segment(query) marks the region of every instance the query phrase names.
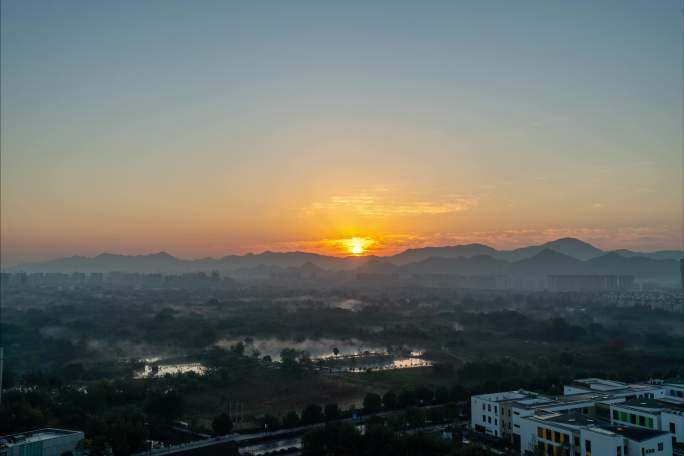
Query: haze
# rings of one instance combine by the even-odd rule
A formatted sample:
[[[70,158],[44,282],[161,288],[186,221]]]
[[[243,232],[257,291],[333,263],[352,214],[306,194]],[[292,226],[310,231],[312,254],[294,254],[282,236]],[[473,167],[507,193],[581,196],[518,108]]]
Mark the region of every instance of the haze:
[[[682,2],[526,2],[503,9],[507,2],[338,2],[206,2],[202,9],[189,2],[44,2],[2,1],[2,266],[75,254],[92,255],[105,251],[134,254],[164,250],[186,258],[268,250],[300,250],[339,255],[354,253],[350,238],[368,239],[362,253],[392,254],[409,247],[480,242],[506,249],[572,235],[604,248],[682,249],[683,170]]]

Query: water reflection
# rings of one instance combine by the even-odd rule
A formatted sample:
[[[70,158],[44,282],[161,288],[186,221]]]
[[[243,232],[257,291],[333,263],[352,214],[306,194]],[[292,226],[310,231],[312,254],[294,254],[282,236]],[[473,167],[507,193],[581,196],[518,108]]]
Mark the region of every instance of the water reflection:
[[[207,367],[200,363],[186,363],[164,364],[157,364],[156,361],[150,363],[143,359],[146,363],[143,369],[135,374],[134,378],[140,378],[163,377],[166,375],[174,375],[192,373],[203,375],[207,372]]]

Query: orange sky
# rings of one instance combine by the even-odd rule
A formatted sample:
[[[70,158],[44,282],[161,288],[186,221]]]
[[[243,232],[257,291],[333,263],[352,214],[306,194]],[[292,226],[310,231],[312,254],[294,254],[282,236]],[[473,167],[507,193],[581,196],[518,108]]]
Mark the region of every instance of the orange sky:
[[[681,1],[598,5],[594,2],[525,2],[505,10],[487,2],[437,2],[428,7],[419,3],[317,2],[285,6],[224,2],[197,8],[172,0],[165,2],[70,4],[7,1],[2,4],[1,227],[2,266],[69,255],[94,255],[104,251],[137,254],[164,250],[187,259],[252,251],[301,249],[344,256],[350,252],[345,238],[369,238],[367,253],[390,254],[411,247],[479,242],[506,249],[573,235],[603,248],[682,249],[684,225],[684,122]]]

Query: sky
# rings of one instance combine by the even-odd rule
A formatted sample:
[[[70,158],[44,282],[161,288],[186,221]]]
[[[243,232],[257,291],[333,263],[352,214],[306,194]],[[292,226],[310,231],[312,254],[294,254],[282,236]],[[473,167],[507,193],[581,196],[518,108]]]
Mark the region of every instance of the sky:
[[[683,249],[684,209],[683,5],[681,1],[426,1],[248,1],[64,1],[2,0],[1,49],[2,266],[71,255],[93,255],[103,252],[138,254],[162,251],[189,258],[264,251],[306,250],[329,254],[369,253],[388,254],[412,247],[480,242],[505,249],[573,235],[603,248]]]

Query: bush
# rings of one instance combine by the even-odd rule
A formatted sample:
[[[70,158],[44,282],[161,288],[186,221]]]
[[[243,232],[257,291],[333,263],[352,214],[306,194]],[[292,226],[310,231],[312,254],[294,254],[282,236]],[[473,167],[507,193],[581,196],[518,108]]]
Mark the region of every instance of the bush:
[[[339,419],[340,415],[339,406],[335,403],[331,403],[326,405],[325,406],[324,411],[325,419],[329,421],[331,420],[335,420]]]
[[[306,407],[302,412],[301,419],[301,425],[308,425],[318,423],[324,421],[324,416],[322,410],[320,406],[316,404],[311,404]]]
[[[212,422],[212,429],[216,435],[224,435],[229,434],[232,430],[233,425],[232,421],[228,415],[224,412],[215,417]]]
[[[363,408],[365,413],[379,413],[382,409],[382,398],[378,394],[372,393],[368,393],[365,397],[363,401]]]

